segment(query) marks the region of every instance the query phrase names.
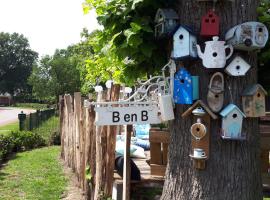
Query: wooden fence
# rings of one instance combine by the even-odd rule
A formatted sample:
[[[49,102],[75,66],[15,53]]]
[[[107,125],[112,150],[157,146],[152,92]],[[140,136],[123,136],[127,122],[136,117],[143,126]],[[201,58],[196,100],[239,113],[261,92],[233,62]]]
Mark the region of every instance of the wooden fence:
[[[73,169],[76,175],[78,182],[78,186],[83,190],[86,195],[86,199],[103,199],[112,195],[114,169],[115,155],[115,151],[117,126],[105,126],[97,128],[94,124],[95,118],[95,114],[94,107],[85,108],[83,105],[83,100],[80,93],[75,93],[74,96],[68,95],[60,96],[60,100],[59,104],[60,112],[61,148],[61,156],[67,166]],[[120,87],[119,85],[114,85],[111,90],[104,93],[103,98],[106,101],[116,101],[119,99]]]

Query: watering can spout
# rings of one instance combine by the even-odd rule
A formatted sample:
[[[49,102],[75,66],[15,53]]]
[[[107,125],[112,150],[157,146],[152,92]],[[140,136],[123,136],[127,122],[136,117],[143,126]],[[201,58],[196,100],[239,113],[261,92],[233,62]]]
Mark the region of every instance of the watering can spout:
[[[203,59],[204,55],[201,50],[200,46],[197,44],[196,46],[197,48],[198,56]]]

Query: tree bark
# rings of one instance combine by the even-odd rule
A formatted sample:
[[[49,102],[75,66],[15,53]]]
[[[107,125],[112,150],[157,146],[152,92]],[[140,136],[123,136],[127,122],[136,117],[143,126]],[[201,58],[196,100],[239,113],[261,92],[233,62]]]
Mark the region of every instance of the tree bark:
[[[167,171],[166,172],[166,178],[163,191],[162,200],[196,200],[200,199],[205,200],[262,200],[262,186],[259,161],[260,157],[258,119],[256,118],[245,118],[243,124],[243,130],[247,135],[247,140],[243,141],[223,141],[219,135],[219,131],[221,126],[221,119],[211,121],[210,140],[210,156],[206,163],[206,170],[198,170],[193,167],[193,161],[189,156],[191,149],[191,139],[190,128],[192,124],[192,117],[188,118],[181,118],[181,114],[190,106],[186,105],[177,105],[175,110],[176,118],[170,125],[171,134],[170,141]],[[221,70],[214,70],[210,71],[203,67],[200,59],[193,61],[184,61],[184,67],[194,75],[200,76],[200,98],[206,103],[206,97],[209,81],[214,72],[219,71],[223,72],[225,79],[225,97],[224,106],[230,103],[234,103],[242,109],[241,100],[241,95],[244,88],[249,84],[257,82],[257,57],[256,52],[233,51],[237,53],[250,63],[252,67],[245,77],[229,77]],[[255,0],[236,0],[232,2],[225,0],[216,2],[216,12],[220,18],[220,40],[224,40],[225,31],[238,24],[248,21],[256,21],[256,9],[259,1]],[[213,2],[199,2],[195,0],[177,0],[175,3],[175,8],[179,15],[181,24],[190,25],[194,26],[196,33],[199,33],[200,27],[201,17],[206,14],[209,9],[213,8]],[[203,47],[204,40],[198,41]],[[230,95],[229,88],[230,86],[232,95]]]

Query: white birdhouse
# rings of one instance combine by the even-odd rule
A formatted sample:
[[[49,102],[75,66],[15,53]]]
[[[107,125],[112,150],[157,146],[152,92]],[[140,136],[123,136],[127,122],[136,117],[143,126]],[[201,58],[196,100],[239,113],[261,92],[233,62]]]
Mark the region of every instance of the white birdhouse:
[[[236,26],[232,28],[226,33],[225,38],[228,44],[232,44],[235,49],[238,49],[248,51],[260,49],[264,47],[265,46],[268,39],[269,35],[267,28],[265,25],[259,22],[251,21],[252,22],[247,22]]]
[[[265,101],[265,97],[267,94],[266,90],[259,84],[253,84],[255,85],[251,85],[246,88],[243,93],[242,98],[243,109],[247,117],[258,117],[265,116],[266,114]]]
[[[197,48],[196,50],[197,39],[195,35],[191,29],[189,27],[181,25],[174,34],[173,39],[173,49],[172,58],[175,59],[183,59],[189,57],[193,58],[197,58]]]
[[[239,140],[243,140],[247,137],[244,136],[246,135],[242,133],[242,128],[243,118],[247,117],[246,116],[237,106],[233,104],[229,104],[227,107],[222,110],[220,114],[222,117],[222,128],[221,135],[223,139]]]
[[[245,75],[251,67],[244,59],[239,56],[236,56],[232,61],[226,68],[225,71],[228,75],[233,76],[245,76]]]

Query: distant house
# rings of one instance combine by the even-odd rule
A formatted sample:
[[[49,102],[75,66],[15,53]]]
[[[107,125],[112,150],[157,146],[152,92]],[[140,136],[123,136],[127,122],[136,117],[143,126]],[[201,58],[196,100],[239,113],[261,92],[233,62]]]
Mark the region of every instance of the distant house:
[[[0,92],[0,106],[8,106],[12,104],[13,102],[13,100],[11,94],[10,94],[6,92],[7,93],[1,94]]]

